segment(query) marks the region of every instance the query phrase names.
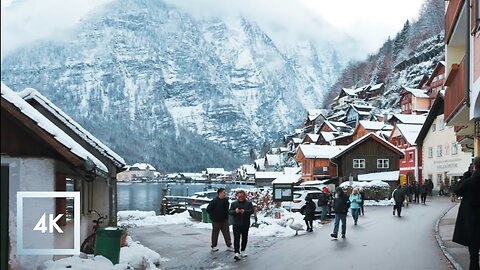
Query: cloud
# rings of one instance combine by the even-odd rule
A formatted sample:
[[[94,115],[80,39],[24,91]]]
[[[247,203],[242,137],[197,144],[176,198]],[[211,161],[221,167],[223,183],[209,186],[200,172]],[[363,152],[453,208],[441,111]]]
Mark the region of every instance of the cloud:
[[[57,39],[65,37],[67,32],[77,25],[81,18],[93,9],[110,1],[111,0],[15,0],[8,0],[4,4],[4,0],[2,0],[1,19],[1,53],[2,57],[16,49],[25,46],[34,41],[46,39]]]

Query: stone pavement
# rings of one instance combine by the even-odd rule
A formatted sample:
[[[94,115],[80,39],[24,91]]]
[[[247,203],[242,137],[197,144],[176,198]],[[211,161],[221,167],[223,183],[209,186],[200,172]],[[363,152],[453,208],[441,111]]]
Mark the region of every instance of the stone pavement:
[[[443,251],[452,264],[457,270],[468,269],[469,263],[469,254],[467,248],[452,241],[453,234],[458,210],[460,204],[458,203],[448,211],[439,221],[437,225],[437,239]]]

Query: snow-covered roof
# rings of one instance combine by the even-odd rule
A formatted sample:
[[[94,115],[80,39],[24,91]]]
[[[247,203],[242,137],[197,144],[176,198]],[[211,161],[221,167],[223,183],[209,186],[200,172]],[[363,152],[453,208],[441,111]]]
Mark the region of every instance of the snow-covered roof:
[[[411,93],[413,96],[421,98],[429,98],[429,97],[426,90],[410,88],[408,87],[403,87],[406,91]]]
[[[155,167],[147,163],[136,163],[128,167],[128,170],[141,170],[145,171],[148,170],[152,171],[156,171]]]
[[[228,173],[223,169],[225,168],[207,168],[206,170],[207,174],[223,174]]]
[[[319,136],[318,134],[310,133],[308,134],[307,134],[305,138],[307,137],[311,138],[309,139],[313,141],[311,142],[315,142],[314,143],[318,141]]]
[[[399,179],[400,171],[395,171],[381,172],[365,174],[361,174],[357,175],[358,181],[398,181]]]
[[[343,93],[344,92],[349,96],[356,96],[358,91],[355,90],[357,89],[342,88]]]
[[[382,122],[374,121],[370,121],[362,120],[358,122],[360,123],[358,124],[362,125],[365,129],[370,130],[392,130],[393,128],[393,126],[386,124]]]
[[[331,158],[336,158],[347,152],[370,137],[372,137],[385,145],[395,151],[404,155],[404,152],[400,149],[377,134],[373,133],[368,133],[351,143],[339,153],[337,154],[333,157]]]
[[[330,123],[336,127],[343,127],[348,128],[349,126],[342,122],[336,121],[329,121]]]
[[[416,145],[416,142],[415,142],[422,128],[422,125],[401,124],[400,124],[397,124],[396,126],[397,128],[406,140],[410,145]]]
[[[306,181],[301,183],[300,186],[316,186],[323,185],[327,182],[331,180],[329,179],[325,180],[316,180]]]
[[[323,114],[324,110],[320,109],[312,109],[308,110],[308,119],[311,121],[315,120],[317,118],[321,115]]]
[[[95,164],[97,168],[107,173],[108,173],[107,167],[99,160],[95,156],[89,152],[57,126],[12,90],[2,82],[1,85],[1,96],[8,102],[17,107],[22,114],[29,118],[39,126],[42,129],[53,137],[57,141],[70,150],[69,151],[85,161],[91,160]]]
[[[392,132],[392,130],[378,130],[380,131],[375,131],[376,134],[382,136],[384,137],[382,138],[388,139],[390,136]]]
[[[378,83],[380,84],[376,84],[372,86],[371,86],[370,90],[376,90],[380,89],[383,85],[383,83]]]
[[[331,132],[320,132],[325,141],[329,142],[335,139],[335,134],[337,133]]]
[[[352,104],[351,105],[352,107],[358,111],[372,111],[370,110],[375,109],[375,107],[368,105]]]
[[[295,129],[295,134],[299,134],[303,133],[303,129]]]
[[[241,169],[245,171],[247,175],[248,174],[254,174],[256,171],[254,167],[254,166],[247,164],[245,164],[241,166]]]
[[[339,136],[335,137],[335,140],[341,139],[342,138],[349,137],[353,135],[353,133],[345,133],[341,134]]]
[[[256,172],[255,175],[255,179],[275,179],[285,174],[282,173],[284,172]]]
[[[255,162],[255,166],[260,170],[264,170],[265,168],[265,160],[263,159],[256,159]]]
[[[300,138],[292,138],[292,140],[295,144],[299,144],[302,143],[302,139]]]
[[[266,155],[266,159],[267,161],[269,166],[272,166],[277,165],[281,163],[281,157],[280,155],[272,154],[268,154]]]
[[[346,148],[348,146],[342,146],[322,145],[300,145],[299,147],[301,151],[305,158],[311,158],[328,159],[336,155]]]
[[[394,117],[398,119],[402,124],[422,124],[425,122],[426,118],[426,116],[424,115],[406,114],[395,114],[391,117]]]
[[[301,170],[301,168],[299,167],[285,167],[283,168],[284,170],[284,174],[298,174]]]
[[[123,167],[125,164],[125,160],[107,146],[85,129],[62,110],[59,108],[48,99],[36,90],[32,88],[27,88],[17,94],[26,101],[33,99],[38,102],[41,106],[47,110],[79,136],[85,140],[89,144],[96,149],[103,155],[111,160],[115,163],[120,167]]]
[[[282,175],[278,177],[274,180],[273,179],[272,184],[294,184],[298,183],[301,179],[301,175],[297,174],[285,174],[287,175]]]

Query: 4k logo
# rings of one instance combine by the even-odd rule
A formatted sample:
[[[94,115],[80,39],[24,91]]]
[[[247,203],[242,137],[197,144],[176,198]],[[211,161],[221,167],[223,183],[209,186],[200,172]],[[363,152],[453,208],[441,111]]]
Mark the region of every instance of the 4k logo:
[[[56,229],[58,233],[63,233],[63,230],[58,226],[57,221],[64,215],[62,214],[58,214],[55,218],[54,220],[53,215],[54,214],[49,214],[49,216],[48,229],[49,233],[53,233],[53,228],[55,228]],[[33,230],[40,231],[45,234],[47,230],[46,213],[43,213],[42,217],[39,219]]]
[[[17,192],[17,254],[22,255],[76,255],[80,254],[80,192]],[[73,225],[73,248],[55,248],[55,246],[42,248],[28,248],[24,246],[24,243],[32,242],[32,239],[24,239],[24,233],[29,236],[58,240],[62,241],[66,235],[58,223],[64,214],[57,215],[48,213],[55,207],[55,201],[51,198],[73,198],[73,222],[70,221],[68,226]],[[29,209],[24,209],[24,199],[36,199],[37,204],[31,209],[31,202]],[[59,241],[46,241],[50,243],[54,243]],[[24,224],[24,214],[26,219]],[[44,201],[37,199],[45,199]],[[42,208],[42,211],[37,211]],[[68,232],[72,231],[69,228]],[[34,242],[38,242],[36,239]]]

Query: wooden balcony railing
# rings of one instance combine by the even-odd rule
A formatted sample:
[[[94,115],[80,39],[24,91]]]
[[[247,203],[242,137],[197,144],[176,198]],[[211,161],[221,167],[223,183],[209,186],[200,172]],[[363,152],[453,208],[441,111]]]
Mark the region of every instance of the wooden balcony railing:
[[[444,112],[447,123],[451,118],[459,109],[466,101],[465,94],[465,63],[463,58],[460,64],[453,64],[447,78],[445,82],[445,86],[447,86],[446,93],[445,92]]]
[[[465,0],[450,0],[447,9],[445,16],[445,43],[447,44],[449,43],[458,20],[461,11],[464,6],[464,4]]]

